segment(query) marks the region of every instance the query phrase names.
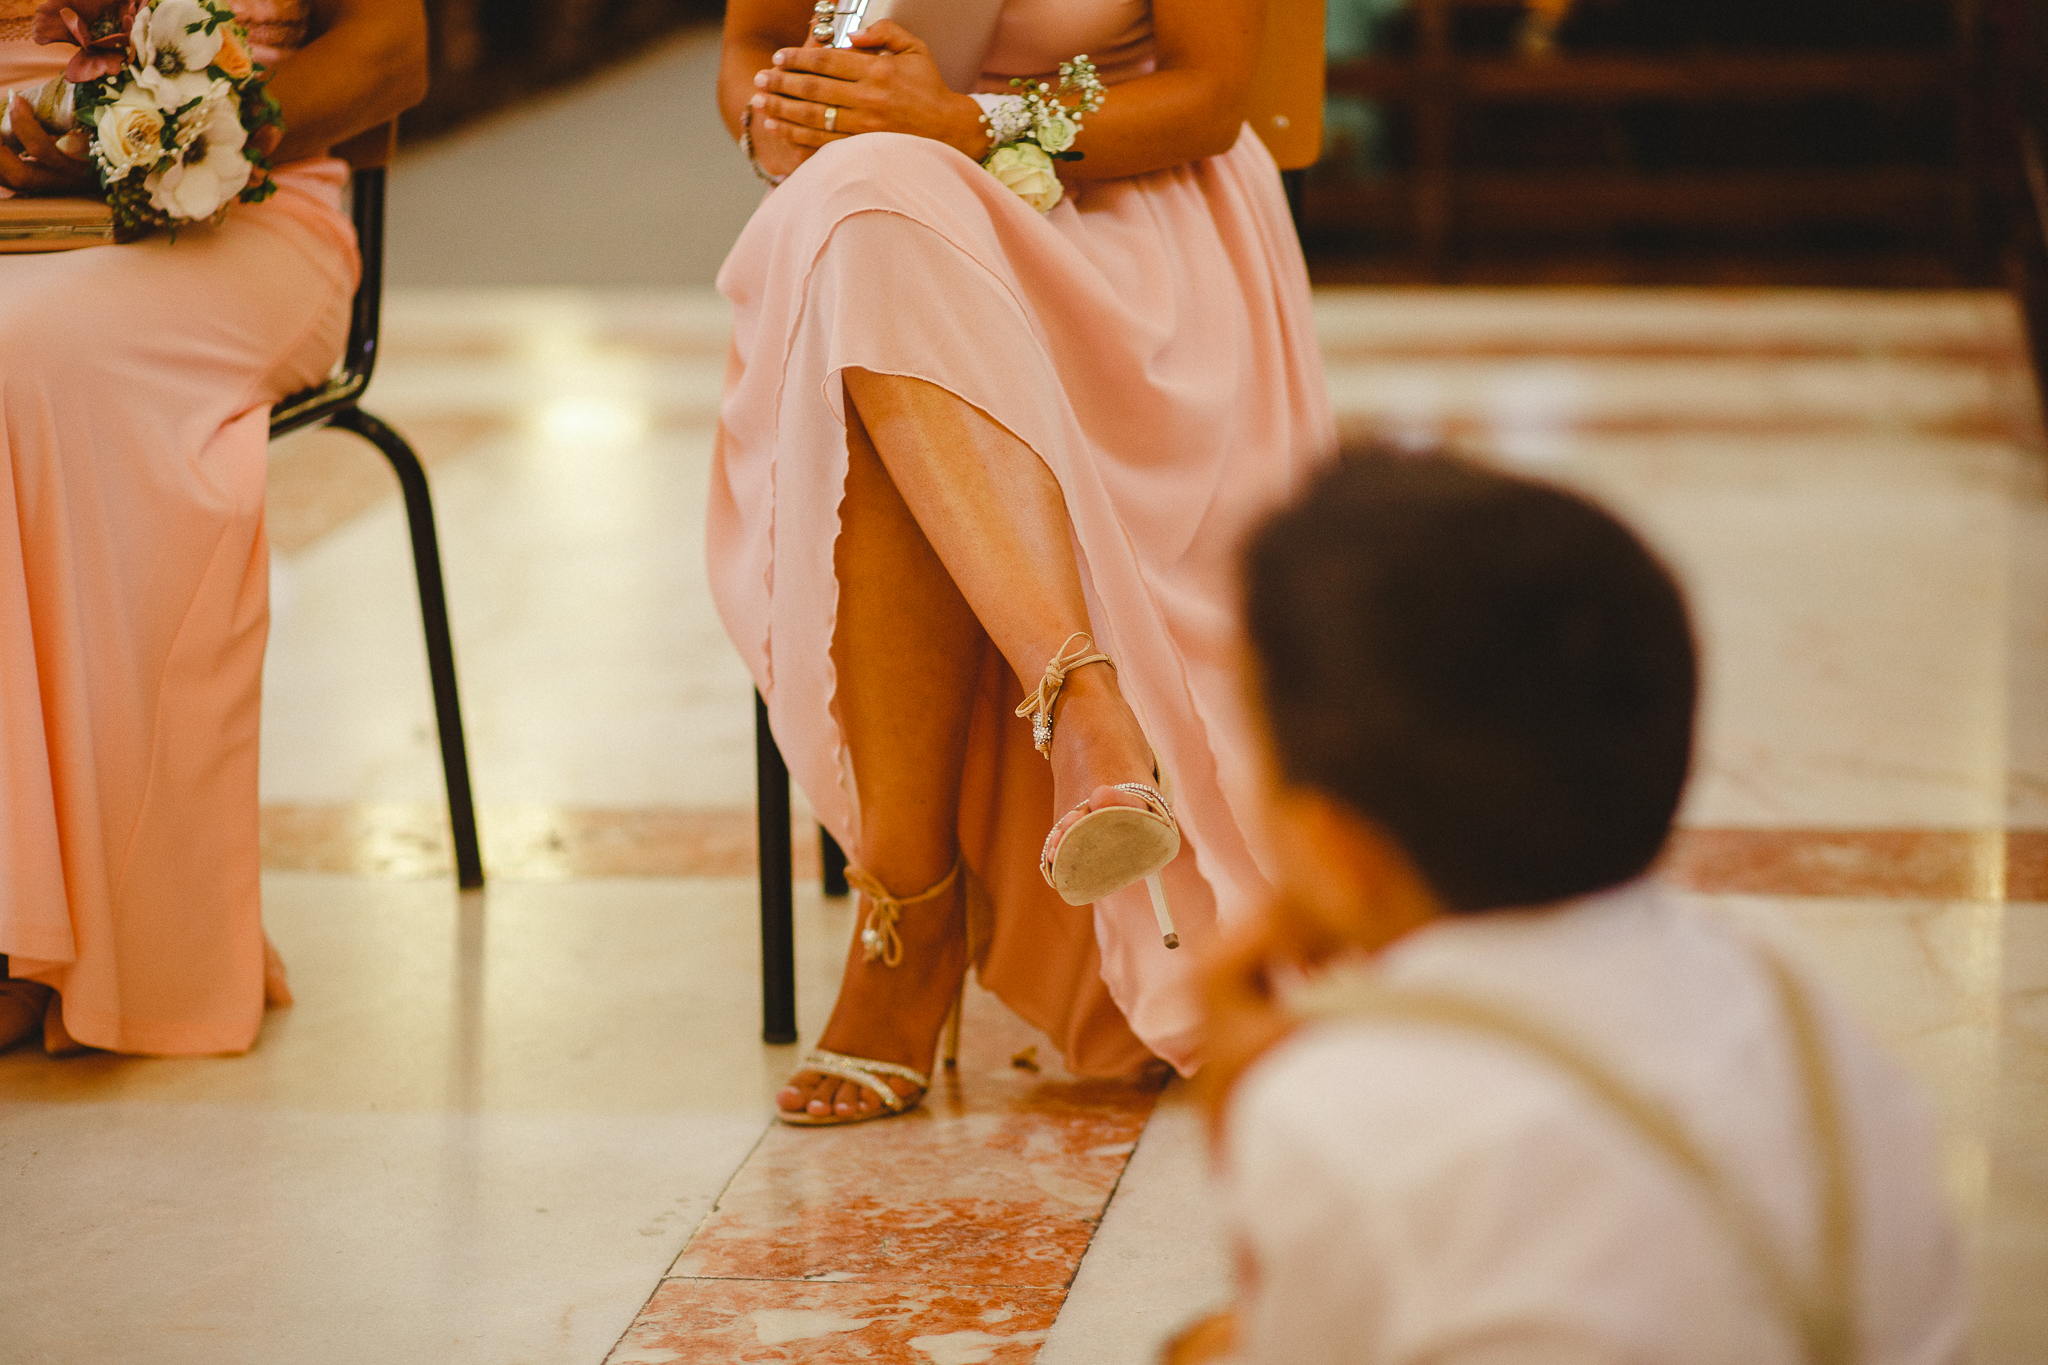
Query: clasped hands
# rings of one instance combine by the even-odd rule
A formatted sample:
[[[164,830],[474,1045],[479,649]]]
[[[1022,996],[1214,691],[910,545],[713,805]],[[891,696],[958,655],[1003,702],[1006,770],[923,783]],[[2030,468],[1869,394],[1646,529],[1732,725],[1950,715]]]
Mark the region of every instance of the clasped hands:
[[[865,132],[899,132],[941,141],[977,161],[987,152],[988,138],[976,100],[947,88],[926,44],[892,21],[882,20],[853,35],[853,48],[824,47],[811,40],[802,47],[777,50],[773,67],[757,73],[751,103],[755,154],[766,171],[779,176],[788,174],[828,143]]]
[[[84,158],[89,144],[85,131],[76,129],[57,138],[44,128],[28,101],[19,94],[10,96],[9,127],[23,146],[20,153],[0,144],[0,185],[18,193],[51,196],[89,194],[98,188],[98,179],[90,162]]]

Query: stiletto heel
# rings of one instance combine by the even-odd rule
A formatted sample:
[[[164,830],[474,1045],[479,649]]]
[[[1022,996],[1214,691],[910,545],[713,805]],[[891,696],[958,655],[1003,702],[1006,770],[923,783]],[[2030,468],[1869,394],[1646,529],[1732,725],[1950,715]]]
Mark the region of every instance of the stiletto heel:
[[[1164,784],[1156,757],[1153,766],[1154,785],[1133,782],[1114,784],[1114,789],[1140,798],[1144,807],[1112,806],[1093,811],[1085,800],[1070,813],[1082,816],[1062,832],[1056,823],[1041,852],[1041,874],[1069,905],[1087,905],[1145,879],[1165,947],[1176,948],[1179,942],[1158,874],[1179,854],[1181,840],[1178,823],[1161,788]],[[1017,708],[1017,715],[1032,719],[1034,747],[1050,760],[1054,705],[1069,673],[1082,666],[1100,662],[1116,667],[1107,655],[1096,651],[1092,637],[1082,631],[1070,636],[1047,668],[1036,691]]]
[[[959,990],[952,1005],[944,1031],[943,1064],[949,1070],[957,1067],[966,981],[966,976],[963,972]]]
[[[921,1103],[930,1088],[930,1076],[909,1066],[832,1052],[819,1048],[805,1054],[790,1078],[807,1071],[851,1081],[875,1093],[883,1106],[873,1113],[813,1115],[805,1111],[776,1110],[779,1121],[795,1126],[837,1126],[907,1113]],[[894,968],[902,962],[903,946],[897,926],[905,908],[938,898],[950,890],[966,868],[962,857],[939,883],[912,897],[895,898],[863,869],[849,865],[846,875],[850,887],[858,891],[869,907],[860,936],[865,961]],[[961,1011],[965,987],[965,973],[945,1028],[944,1062],[949,1067],[956,1065]],[[900,1095],[884,1078],[892,1076],[910,1081],[917,1088],[911,1096]]]

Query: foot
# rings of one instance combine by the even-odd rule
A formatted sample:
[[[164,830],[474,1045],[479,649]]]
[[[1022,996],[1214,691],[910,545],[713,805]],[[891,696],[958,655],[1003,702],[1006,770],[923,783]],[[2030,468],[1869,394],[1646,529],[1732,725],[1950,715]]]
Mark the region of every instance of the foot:
[[[1056,837],[1088,813],[1112,806],[1147,807],[1142,798],[1116,788],[1116,783],[1158,784],[1153,769],[1153,752],[1133,711],[1121,696],[1113,669],[1097,663],[1077,670],[1067,678],[1055,709],[1051,759],[1055,780]]]
[[[946,894],[905,908],[896,928],[903,945],[898,967],[867,960],[859,936],[870,908],[862,897],[838,1000],[817,1046],[828,1051],[902,1065],[932,1075],[938,1039],[968,966],[965,906],[967,875],[965,868]],[[806,1069],[795,1074],[775,1099],[782,1112],[848,1119],[875,1116],[887,1106],[868,1086]],[[883,1078],[906,1104],[919,1094],[917,1087],[906,1078]],[[938,878],[918,884],[883,881],[896,894],[913,894]]]

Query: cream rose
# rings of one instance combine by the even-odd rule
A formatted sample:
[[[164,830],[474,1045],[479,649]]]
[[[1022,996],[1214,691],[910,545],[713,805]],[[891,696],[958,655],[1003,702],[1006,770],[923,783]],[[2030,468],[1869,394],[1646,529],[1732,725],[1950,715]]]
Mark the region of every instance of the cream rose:
[[[999,148],[983,164],[997,179],[1041,213],[1050,212],[1063,198],[1063,188],[1055,173],[1051,157],[1040,146],[1025,143]]]
[[[253,73],[254,65],[246,36],[238,25],[226,25],[220,29],[221,45],[211,64],[224,72],[231,80],[242,81]]]
[[[114,102],[99,111],[94,149],[100,161],[117,177],[138,166],[152,166],[164,156],[162,141],[165,119],[149,97],[132,85]]]
[[[1054,114],[1043,118],[1039,121],[1035,134],[1035,140],[1044,151],[1050,154],[1057,154],[1065,151],[1072,146],[1079,130],[1075,121],[1063,115]]]

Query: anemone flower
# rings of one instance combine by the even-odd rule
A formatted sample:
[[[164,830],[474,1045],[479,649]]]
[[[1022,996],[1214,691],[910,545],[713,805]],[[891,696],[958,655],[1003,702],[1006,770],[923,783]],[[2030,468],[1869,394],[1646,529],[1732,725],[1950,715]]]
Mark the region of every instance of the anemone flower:
[[[66,81],[83,82],[114,74],[127,65],[132,53],[131,29],[141,0],[43,0],[34,13],[31,31],[32,40],[40,44],[70,43],[80,47],[63,72]]]
[[[164,110],[175,110],[212,93],[213,81],[205,74],[223,42],[219,28],[209,25],[210,14],[195,0],[157,0],[153,7],[137,16],[130,32],[139,69],[138,82],[155,97]]]
[[[201,221],[212,217],[247,186],[253,168],[244,151],[247,137],[233,97],[213,98],[180,120],[178,162],[150,175],[145,182],[154,208],[179,221]]]

